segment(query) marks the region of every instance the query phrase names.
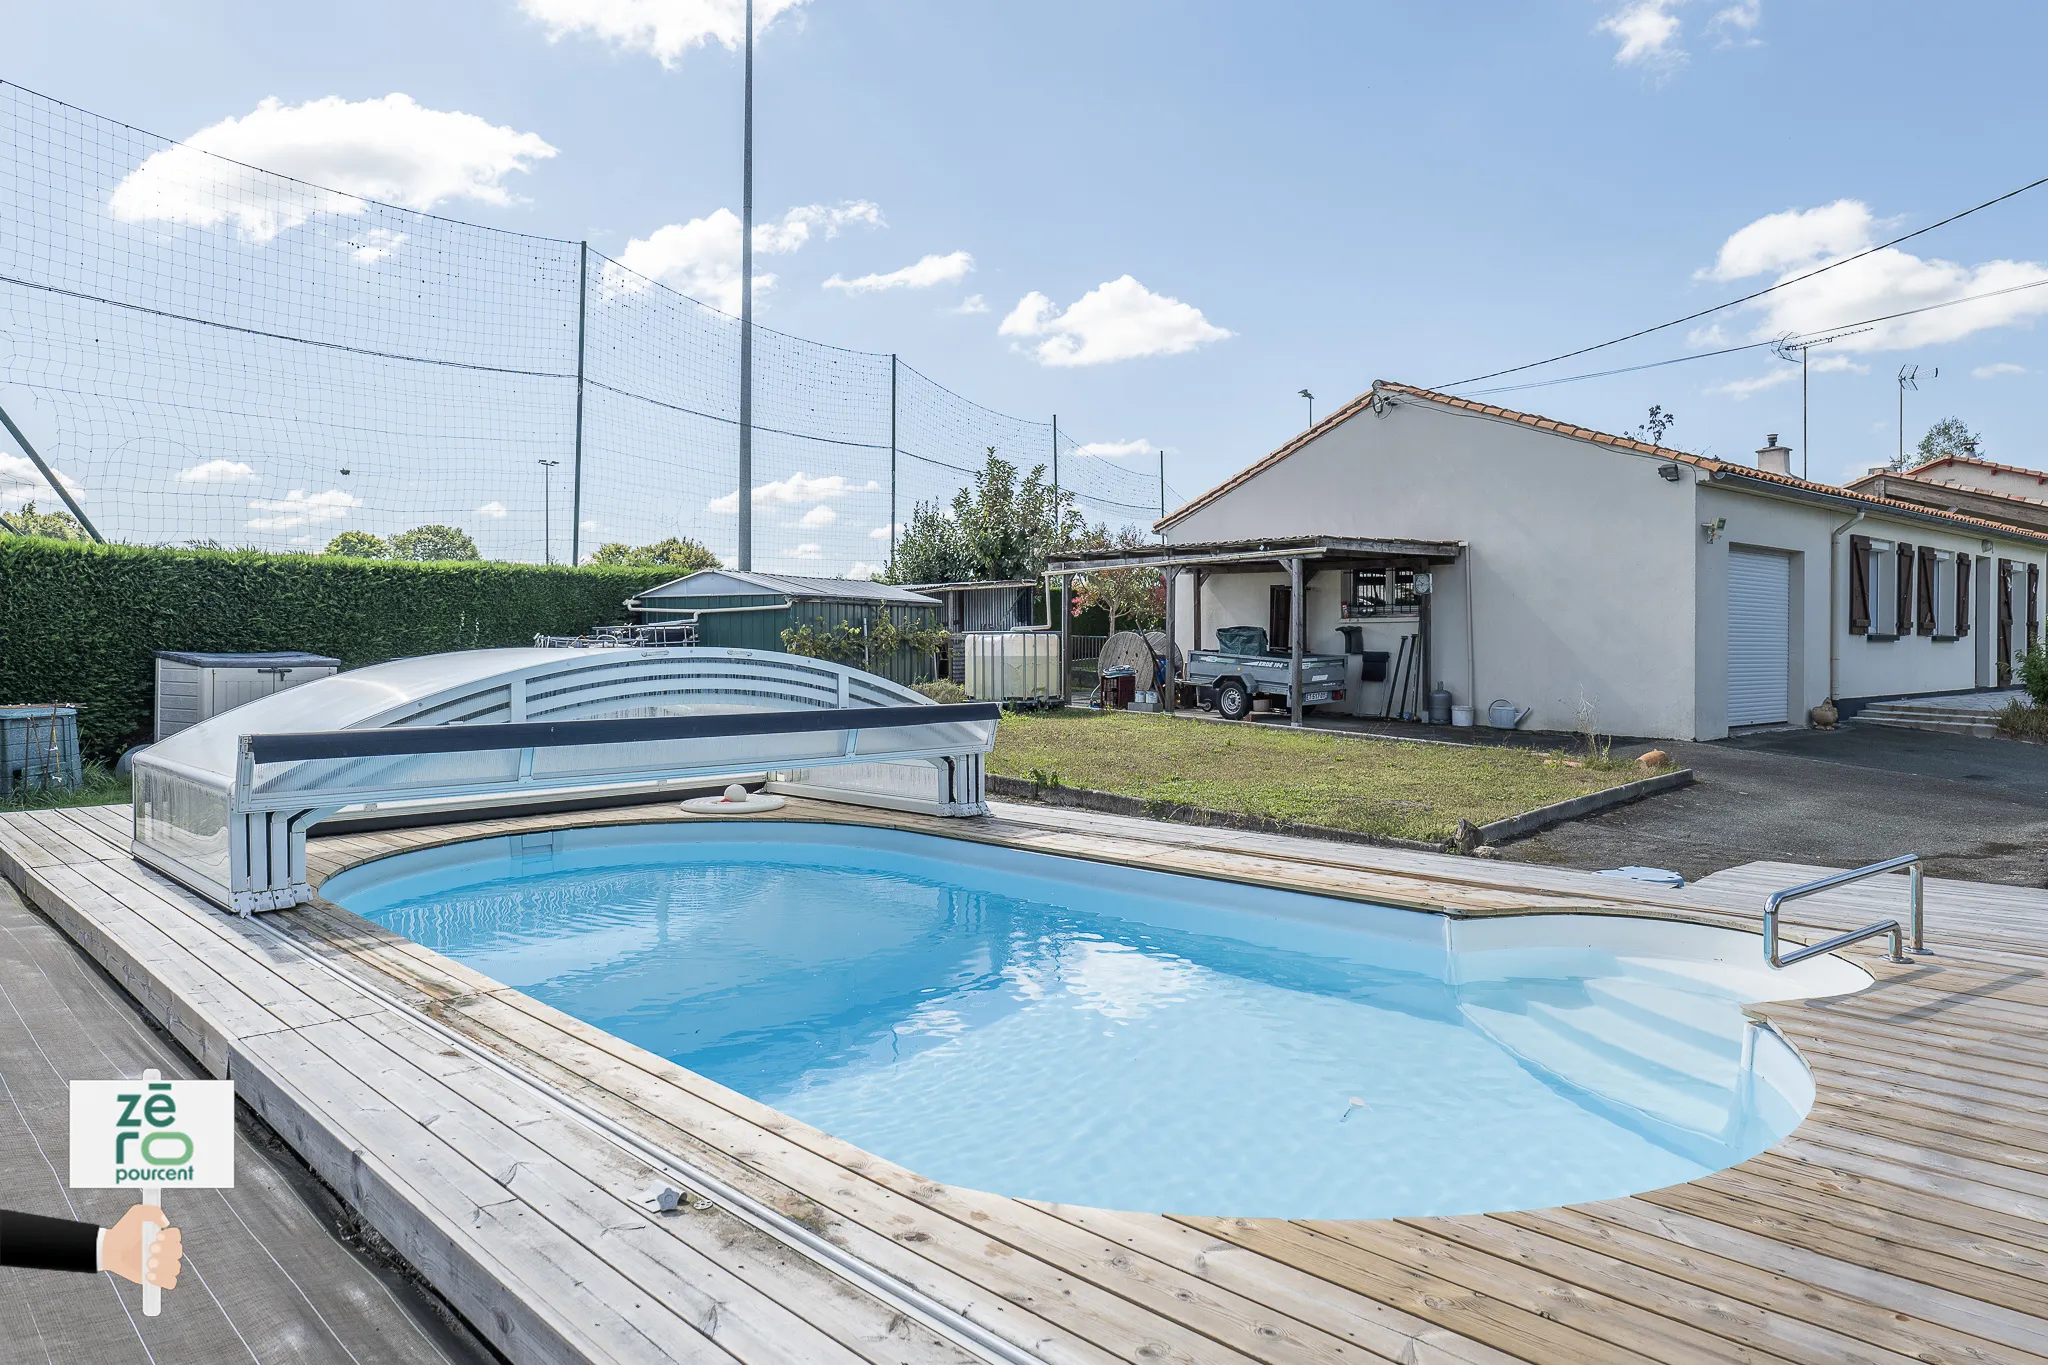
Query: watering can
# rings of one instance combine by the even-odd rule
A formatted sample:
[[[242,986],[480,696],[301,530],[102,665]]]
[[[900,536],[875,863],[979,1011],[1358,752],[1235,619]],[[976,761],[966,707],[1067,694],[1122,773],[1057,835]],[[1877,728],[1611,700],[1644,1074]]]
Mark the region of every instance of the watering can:
[[[1487,708],[1487,720],[1490,727],[1510,730],[1519,726],[1531,712],[1532,708],[1528,707],[1517,708],[1515,704],[1505,699],[1496,699]]]

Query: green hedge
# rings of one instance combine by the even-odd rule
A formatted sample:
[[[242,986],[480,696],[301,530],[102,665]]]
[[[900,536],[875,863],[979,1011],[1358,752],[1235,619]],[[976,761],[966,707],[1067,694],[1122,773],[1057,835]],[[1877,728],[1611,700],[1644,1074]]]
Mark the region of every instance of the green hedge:
[[[568,634],[624,619],[624,599],[676,576],[663,568],[567,568],[479,562],[380,562],[321,556],[157,549],[0,536],[0,703],[65,701],[81,704],[81,744],[89,757],[111,758],[129,745],[146,741],[153,725],[153,650],[238,651],[304,650],[339,658],[345,668],[437,652],[530,644],[535,633]]]

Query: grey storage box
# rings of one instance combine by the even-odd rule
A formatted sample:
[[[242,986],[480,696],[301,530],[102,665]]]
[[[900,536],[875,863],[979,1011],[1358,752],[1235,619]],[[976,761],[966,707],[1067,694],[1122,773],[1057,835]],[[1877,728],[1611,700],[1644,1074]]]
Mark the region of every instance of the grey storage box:
[[[159,741],[187,727],[249,701],[339,672],[339,660],[304,652],[284,652],[243,654],[155,651],[155,741]]]
[[[79,788],[82,784],[76,708],[59,704],[0,706],[0,796],[49,788]]]

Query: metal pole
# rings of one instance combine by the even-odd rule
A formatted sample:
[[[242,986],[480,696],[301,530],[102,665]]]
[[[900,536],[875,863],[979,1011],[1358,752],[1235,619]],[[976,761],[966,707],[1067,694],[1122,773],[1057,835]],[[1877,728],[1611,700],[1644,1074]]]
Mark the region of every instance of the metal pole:
[[[572,509],[571,566],[580,565],[580,540],[584,406],[587,303],[588,243],[584,241],[579,244],[579,293],[575,416],[572,474]]]
[[[1808,376],[1807,363],[1810,347],[1801,347],[1802,418],[1802,433],[1801,452],[1802,478],[1807,478],[1809,467],[1808,398]]]
[[[892,352],[891,358],[890,443],[890,487],[889,510],[890,523],[889,534],[890,562],[893,571],[899,521],[898,504],[898,356]]]
[[[1286,560],[1290,583],[1289,618],[1290,648],[1289,654],[1290,724],[1297,728],[1303,724],[1302,681],[1305,617],[1303,560],[1297,556]]]
[[[559,465],[559,461],[542,459],[537,462],[543,469],[544,524],[543,529],[544,551],[544,563],[552,565],[551,502],[551,470]]]
[[[1060,450],[1058,420],[1056,412],[1052,418],[1052,482],[1054,502],[1055,529],[1060,523]]]
[[[97,530],[82,508],[7,413],[4,408],[0,406],[0,421],[80,524],[96,542],[105,543],[105,539]]]
[[[1058,701],[1062,707],[1071,701],[1071,575],[1060,574],[1058,592],[1060,677]]]
[[[1164,595],[1165,675],[1161,695],[1162,713],[1169,716],[1175,715],[1177,696],[1177,675],[1174,665],[1176,642],[1174,602],[1177,573],[1173,568],[1162,569]]]
[[[744,87],[742,288],[738,484],[738,515],[737,568],[749,572],[753,566],[753,524],[751,498],[753,473],[752,450],[752,333],[753,291],[752,284],[753,224],[753,0],[746,0],[744,17],[745,29]]]
[[[1162,523],[1165,518],[1167,509],[1166,502],[1166,485],[1164,465],[1164,453],[1163,449],[1158,452],[1159,488],[1159,499],[1160,519]],[[1162,526],[1159,533],[1161,543],[1165,544],[1165,532]]]

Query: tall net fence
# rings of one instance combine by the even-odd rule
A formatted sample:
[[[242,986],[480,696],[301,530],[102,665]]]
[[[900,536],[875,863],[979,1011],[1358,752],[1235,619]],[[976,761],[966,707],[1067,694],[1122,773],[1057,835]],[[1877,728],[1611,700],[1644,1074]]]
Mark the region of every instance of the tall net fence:
[[[730,557],[737,543],[740,322],[573,242],[529,236],[402,209],[239,164],[0,82],[0,401],[101,536],[118,541],[317,551],[344,530],[387,536],[429,522],[463,528],[487,558],[565,562],[602,544],[689,536]],[[864,575],[887,561],[891,523],[969,483],[990,449],[1023,468],[1053,464],[1091,521],[1146,524],[1177,500],[1150,453],[1080,442],[1054,423],[1005,416],[960,397],[893,356],[838,348],[754,327],[754,532],[756,568]],[[0,514],[62,501],[28,457],[0,432]]]

